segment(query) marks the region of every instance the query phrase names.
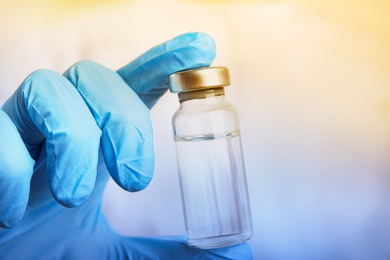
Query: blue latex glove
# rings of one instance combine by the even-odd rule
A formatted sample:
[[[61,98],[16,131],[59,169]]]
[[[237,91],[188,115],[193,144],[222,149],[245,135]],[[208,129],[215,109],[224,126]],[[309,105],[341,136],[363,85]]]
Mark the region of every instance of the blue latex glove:
[[[247,244],[212,250],[202,250],[189,247],[184,237],[164,237],[142,238],[125,237],[117,234],[109,227],[101,210],[101,199],[103,190],[110,175],[124,190],[135,191],[144,189],[152,179],[154,164],[152,133],[149,109],[167,89],[167,75],[180,70],[210,65],[215,56],[215,44],[209,36],[199,33],[188,33],[175,38],[150,50],[125,67],[115,72],[95,63],[86,61],[75,64],[63,75],[47,70],[36,71],[27,78],[3,107],[4,112],[0,110],[0,226],[0,259],[219,259],[243,259],[252,258],[251,250]]]

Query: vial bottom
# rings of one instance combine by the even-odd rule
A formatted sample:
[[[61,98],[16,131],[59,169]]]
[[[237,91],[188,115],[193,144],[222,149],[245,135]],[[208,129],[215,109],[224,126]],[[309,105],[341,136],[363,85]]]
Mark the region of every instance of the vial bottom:
[[[245,232],[247,233],[243,233],[228,235],[213,237],[198,239],[188,239],[188,243],[190,246],[202,249],[211,249],[230,246],[236,245],[244,242],[248,240],[252,237],[253,233],[254,232]]]

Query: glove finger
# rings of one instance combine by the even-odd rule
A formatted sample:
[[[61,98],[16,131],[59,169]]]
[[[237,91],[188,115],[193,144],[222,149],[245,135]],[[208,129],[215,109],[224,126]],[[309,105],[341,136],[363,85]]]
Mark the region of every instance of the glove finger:
[[[178,71],[200,67],[209,66],[214,59],[216,50],[214,41],[208,34],[192,32],[181,35],[151,49],[127,65],[117,71],[118,73],[138,95],[145,104],[150,108],[152,107],[168,88],[168,76]]]
[[[188,245],[184,237],[178,236],[173,237],[155,237],[135,238],[121,237],[119,241],[123,254],[125,255],[120,258],[133,259],[202,259],[238,259],[242,260],[249,259],[253,259],[253,257],[251,249],[247,243],[243,243],[238,245],[215,249],[201,249],[188,246]]]
[[[154,158],[152,129],[149,110],[136,94],[124,81],[117,73],[106,68],[96,63],[86,61],[77,63],[73,66],[64,74],[76,88],[84,99],[92,113],[98,125],[102,130],[102,134],[101,145],[105,163],[110,174],[119,186],[128,191],[138,191],[144,189],[152,179],[154,167]]]
[[[26,208],[29,196],[31,175],[33,174],[34,161],[30,156],[15,126],[9,117],[0,109],[0,227],[7,228],[12,228],[22,217]]]
[[[11,117],[18,129],[24,142],[29,150],[31,155],[34,159],[38,158],[42,143],[46,141],[47,165],[46,169],[52,194],[57,201],[63,205],[69,207],[78,206],[88,198],[93,189],[96,177],[99,147],[101,132],[80,95],[69,82],[60,74],[47,70],[40,70],[30,74],[10,99],[4,104],[4,111]]]

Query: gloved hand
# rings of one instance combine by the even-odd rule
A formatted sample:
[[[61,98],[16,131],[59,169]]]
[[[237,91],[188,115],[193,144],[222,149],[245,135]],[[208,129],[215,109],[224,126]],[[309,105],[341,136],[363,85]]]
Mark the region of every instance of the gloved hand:
[[[152,179],[154,164],[154,157],[149,109],[167,89],[167,75],[180,70],[210,65],[215,56],[215,44],[209,36],[199,33],[187,33],[157,46],[116,72],[110,70],[96,63],[85,61],[77,63],[62,75],[48,70],[40,70],[30,74],[3,107],[4,112],[0,110],[0,226],[0,259],[217,259],[241,259],[252,258],[251,250],[247,244],[212,250],[202,250],[189,247],[184,237],[159,237],[143,238],[125,237],[115,233],[109,226],[101,210],[101,199],[103,190],[110,175],[124,190],[137,191],[144,189]]]

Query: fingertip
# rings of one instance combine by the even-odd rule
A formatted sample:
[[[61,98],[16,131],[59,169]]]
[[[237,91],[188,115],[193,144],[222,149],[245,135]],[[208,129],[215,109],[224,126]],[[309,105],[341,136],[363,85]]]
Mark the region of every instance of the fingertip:
[[[137,115],[130,116],[120,124],[114,123],[117,120],[109,121],[103,131],[102,146],[103,153],[107,168],[116,183],[126,191],[135,192],[140,191],[146,188],[153,178],[154,166],[154,158],[153,137],[151,124],[149,116],[143,113],[143,109],[139,109]],[[115,130],[115,136],[113,133]]]
[[[64,133],[54,133],[47,138],[46,143],[46,149],[48,153],[47,170],[51,191],[54,198],[62,205],[69,208],[80,206],[88,199],[94,188],[96,180],[101,131],[96,124],[88,123],[78,129],[76,124],[69,126]]]
[[[90,196],[94,188],[96,178],[97,166],[92,165],[88,170],[80,164],[79,168],[75,167],[74,169],[62,170],[62,173],[53,174],[49,174],[49,180],[50,184],[51,192],[56,201],[62,205],[68,208],[78,207],[84,203]]]
[[[57,187],[53,187],[51,191],[53,196],[57,202],[66,207],[69,208],[77,207],[83,204],[89,197],[92,191],[92,190],[84,192],[80,192],[80,190],[77,191],[73,190],[73,192],[69,192],[69,189],[64,189],[64,185],[58,185]]]
[[[24,214],[25,210],[19,210],[21,209],[14,210],[10,209],[12,210],[7,210],[7,213],[2,215],[0,218],[0,227],[3,228],[7,229],[11,229],[17,225],[17,224],[22,218]]]
[[[87,199],[73,198],[73,197],[61,194],[52,193],[53,195],[53,196],[58,203],[67,208],[73,208],[81,206],[85,201]]]
[[[214,39],[208,34],[200,32],[189,32],[180,35],[154,48],[159,49],[160,54],[153,57],[154,59],[158,60],[160,55],[161,61],[161,72],[167,76],[178,71],[208,66],[213,62],[216,56],[216,47]],[[147,59],[149,51],[144,54]]]
[[[154,157],[152,158],[143,158],[138,160],[134,160],[129,163],[119,165],[119,171],[118,175],[119,177],[117,183],[125,190],[131,192],[137,192],[142,190],[146,188],[150,183],[153,177],[154,167]]]
[[[200,67],[205,66],[209,66],[214,60],[216,56],[216,45],[214,39],[209,35],[205,33],[197,32],[189,32],[191,33],[184,34],[182,35],[187,36],[191,39],[190,40],[187,44],[193,48],[193,50],[191,50],[195,53],[192,55],[196,60],[192,66],[193,67],[197,66]],[[199,66],[195,63],[199,62]]]
[[[0,195],[1,196],[0,203],[0,227],[10,229],[17,225],[17,224],[22,218],[25,212],[27,206],[30,188],[30,182],[23,180],[21,182],[17,182],[17,179],[12,181],[1,179],[0,190],[1,188]]]
[[[137,192],[142,190],[146,188],[150,183],[153,177],[154,169],[154,155],[152,150],[149,154],[145,154],[142,150],[148,149],[149,143],[142,147],[135,147],[133,152],[128,153],[124,152],[113,156],[109,151],[113,148],[103,145],[103,149],[105,158],[106,165],[109,172],[114,181],[123,189],[130,192]],[[126,145],[131,149],[132,149],[132,145]]]
[[[15,225],[16,227],[17,222],[21,219],[19,219],[15,221],[0,220],[0,227],[6,229],[12,229]]]

